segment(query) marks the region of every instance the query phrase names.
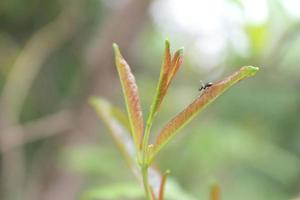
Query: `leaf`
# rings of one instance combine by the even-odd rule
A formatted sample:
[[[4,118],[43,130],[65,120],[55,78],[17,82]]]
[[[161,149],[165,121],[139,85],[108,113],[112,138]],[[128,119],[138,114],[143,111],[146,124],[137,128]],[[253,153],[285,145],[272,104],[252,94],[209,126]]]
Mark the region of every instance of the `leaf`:
[[[163,63],[161,69],[160,76],[158,84],[154,98],[151,105],[149,115],[148,117],[142,146],[143,146],[143,152],[147,151],[146,150],[147,144],[149,139],[150,131],[153,121],[155,115],[159,109],[160,106],[171,82],[176,73],[181,65],[183,60],[183,48],[179,49],[175,54],[173,58],[172,57],[170,51],[170,45],[168,40],[166,40],[165,43],[165,50]]]
[[[139,96],[138,93],[138,88],[135,79],[134,75],[131,72],[131,70],[129,66],[122,56],[120,52],[119,47],[115,44],[113,44],[113,46],[115,54],[115,60],[122,87],[126,104],[127,111],[132,134],[134,141],[136,145],[137,149],[140,149],[143,135],[144,124],[143,119]]]
[[[159,193],[159,197],[158,200],[164,200],[164,195],[166,182],[167,178],[170,173],[170,172],[171,171],[167,170],[162,177],[160,187]]]
[[[136,162],[136,151],[133,141],[129,138],[129,134],[126,128],[125,129],[126,123],[122,124],[115,115],[116,109],[120,113],[122,112],[117,108],[113,106],[107,101],[105,99],[93,97],[89,99],[90,104],[94,107],[97,112],[99,116],[103,121],[105,125],[108,129],[116,144],[126,161],[132,171],[137,178],[141,183],[142,179],[140,171]],[[155,196],[158,196],[159,186],[160,181],[162,178],[160,172],[156,169],[150,166],[149,171],[149,183],[154,192]]]
[[[130,132],[130,123],[129,123],[127,115],[122,111],[119,108],[115,107],[111,107],[111,115],[117,119],[128,131],[129,134]]]
[[[161,69],[160,76],[156,92],[156,94],[152,103],[149,118],[151,121],[153,117],[158,110],[161,104],[169,86],[172,80],[182,63],[183,59],[183,48],[179,50],[176,52],[174,57],[172,58],[171,59],[170,46],[168,39],[165,42],[165,53],[163,63]]]
[[[171,82],[178,70],[181,65],[182,65],[183,61],[183,48],[182,48],[178,50],[177,50],[173,58],[172,59],[171,66],[172,66],[168,74],[168,81],[167,85],[169,86]]]
[[[153,100],[153,102],[150,109],[149,119],[147,120],[152,120],[153,117],[159,108],[164,96],[166,92],[167,81],[168,77],[169,68],[171,68],[171,60],[170,45],[168,40],[166,40],[165,43],[165,49],[164,58],[160,73],[160,77],[158,83],[155,96]]]
[[[221,200],[221,194],[220,187],[219,185],[215,183],[215,185],[214,183],[211,187],[210,194],[210,200]]]
[[[202,110],[210,103],[214,101],[215,99],[229,88],[240,81],[244,79],[255,75],[259,68],[251,66],[245,66],[231,75],[225,79],[219,82],[204,90],[204,92],[186,108],[169,122],[168,122],[160,132],[156,140],[155,149],[151,159],[152,160],[157,153],[174,137],[176,133],[188,123]]]
[[[93,97],[94,98],[90,98],[89,103],[93,106],[97,113],[104,123],[104,125],[108,128],[109,132],[114,140],[114,141],[122,154],[130,168],[137,177],[140,178],[139,171],[136,165],[136,153],[135,146],[126,127],[126,123],[122,125],[122,121],[119,121],[117,117],[115,115],[116,109],[121,116],[125,114],[120,114],[121,112],[122,113],[118,108],[114,107],[107,101],[105,99]]]

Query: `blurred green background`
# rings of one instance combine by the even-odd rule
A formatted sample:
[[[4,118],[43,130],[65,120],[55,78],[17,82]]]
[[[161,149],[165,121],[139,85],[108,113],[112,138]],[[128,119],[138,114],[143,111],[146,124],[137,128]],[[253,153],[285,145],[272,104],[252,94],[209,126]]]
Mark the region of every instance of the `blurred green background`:
[[[82,194],[91,190],[98,193],[99,199],[139,199],[140,192],[135,190],[138,185],[107,132],[87,102],[88,97],[95,95],[103,96],[125,110],[122,94],[113,60],[112,42],[118,43],[125,57],[131,66],[138,83],[145,117],[154,93],[159,74],[165,38],[169,38],[173,50],[185,46],[185,60],[170,89],[155,122],[152,137],[173,116],[179,112],[197,96],[200,82],[217,81],[244,65],[260,66],[260,70],[256,76],[234,87],[219,98],[186,127],[181,132],[160,155],[157,162],[161,170],[171,169],[170,179],[176,191],[182,195],[181,199],[208,199],[209,185],[215,181],[221,184],[223,200],[278,200],[293,199],[300,195],[300,8],[299,0],[151,0],[1,0],[0,5],[0,166],[1,173],[0,199],[11,200],[26,199],[30,200],[79,199]]]

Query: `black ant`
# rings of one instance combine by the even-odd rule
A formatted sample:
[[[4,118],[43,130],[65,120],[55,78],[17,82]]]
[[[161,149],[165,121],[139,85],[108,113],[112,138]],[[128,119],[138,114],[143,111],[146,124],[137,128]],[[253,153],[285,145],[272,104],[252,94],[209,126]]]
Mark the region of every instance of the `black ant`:
[[[201,87],[197,90],[201,91],[206,89],[212,86],[214,84],[211,82],[209,82],[205,84],[203,84],[202,80],[201,82]]]

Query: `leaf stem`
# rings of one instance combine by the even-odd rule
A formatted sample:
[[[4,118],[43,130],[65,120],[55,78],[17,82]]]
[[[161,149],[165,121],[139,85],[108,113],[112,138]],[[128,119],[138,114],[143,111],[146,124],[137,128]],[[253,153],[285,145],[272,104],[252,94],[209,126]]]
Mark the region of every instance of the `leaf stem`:
[[[143,160],[144,162],[147,160],[145,159],[147,156],[147,150],[148,142],[150,134],[150,132],[153,120],[154,113],[152,111],[149,115],[148,119],[147,119],[144,135],[142,143]],[[145,164],[147,163],[143,163]]]
[[[147,150],[149,137],[150,135],[150,131],[152,126],[154,115],[154,109],[151,109],[147,120],[142,143],[142,156],[141,169],[143,181],[144,188],[147,200],[152,200],[151,193],[148,180],[148,172],[149,164],[150,164],[148,160],[149,160],[149,156],[151,156]]]

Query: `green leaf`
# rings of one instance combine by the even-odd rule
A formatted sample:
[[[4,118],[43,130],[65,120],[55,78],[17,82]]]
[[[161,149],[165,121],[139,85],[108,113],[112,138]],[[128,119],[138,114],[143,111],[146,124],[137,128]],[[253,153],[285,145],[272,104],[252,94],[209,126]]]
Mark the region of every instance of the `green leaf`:
[[[127,115],[120,109],[114,106],[112,107],[111,108],[111,115],[117,119],[128,131],[128,133],[131,133],[130,125]]]
[[[119,109],[113,106],[107,101],[105,99],[93,97],[89,102],[95,109],[97,113],[104,123],[108,129],[116,144],[126,161],[132,171],[138,180],[141,181],[141,175],[137,166],[136,159],[136,152],[134,147],[134,143],[132,141],[129,137],[129,133],[122,123],[114,115],[115,111]],[[155,191],[155,196],[159,196],[157,192],[159,189],[159,182],[162,178],[162,176],[158,170],[154,168],[150,167],[149,170],[149,183],[154,191]],[[120,112],[122,111],[117,111]]]
[[[105,99],[93,97],[94,98],[90,98],[89,103],[93,106],[97,113],[104,123],[104,125],[108,128],[109,132],[114,140],[114,141],[122,154],[130,168],[136,175],[138,170],[135,161],[136,163],[136,152],[134,146],[135,146],[130,137],[130,133],[129,135],[128,130],[126,127],[126,121],[124,125],[124,123],[117,119],[119,118],[115,116],[116,111],[119,115],[124,115],[119,109],[113,106],[107,101]]]
[[[137,149],[140,149],[143,135],[144,124],[143,119],[139,96],[138,92],[138,88],[135,79],[134,75],[131,72],[131,70],[129,66],[125,60],[122,56],[118,47],[115,43],[113,46],[115,54],[115,61],[122,87],[127,109],[129,121],[133,138]]]
[[[153,160],[154,156],[174,137],[176,133],[188,123],[202,110],[209,104],[215,100],[215,99],[229,88],[240,81],[244,79],[255,75],[259,68],[251,66],[245,66],[223,80],[219,82],[204,90],[205,91],[180,113],[176,116],[169,122],[166,124],[160,132],[156,140],[154,153],[152,156],[151,160]]]

